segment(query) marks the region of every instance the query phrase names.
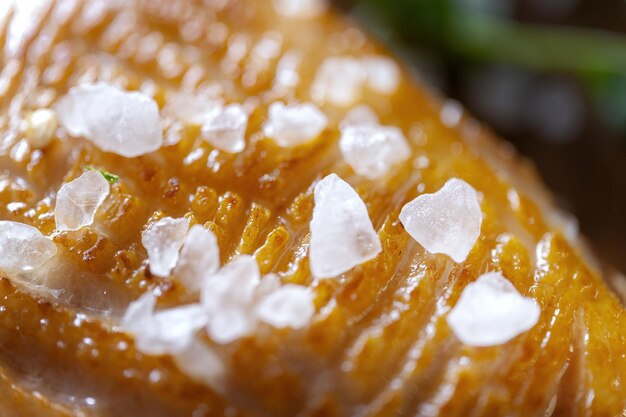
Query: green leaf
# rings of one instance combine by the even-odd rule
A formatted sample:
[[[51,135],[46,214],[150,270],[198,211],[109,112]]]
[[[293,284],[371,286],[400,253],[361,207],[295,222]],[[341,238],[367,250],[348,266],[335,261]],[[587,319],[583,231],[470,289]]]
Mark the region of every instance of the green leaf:
[[[107,171],[91,166],[85,166],[85,170],[91,171],[95,170],[100,172],[103,176],[110,184],[114,184],[118,182],[119,180],[119,176],[111,173]]]

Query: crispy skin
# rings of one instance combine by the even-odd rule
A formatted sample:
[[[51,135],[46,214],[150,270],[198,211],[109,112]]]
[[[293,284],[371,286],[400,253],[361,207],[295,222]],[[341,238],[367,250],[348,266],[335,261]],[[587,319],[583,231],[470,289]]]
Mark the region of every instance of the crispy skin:
[[[408,161],[385,183],[371,183],[353,174],[337,152],[338,123],[346,109],[323,106],[333,123],[318,141],[291,150],[281,149],[259,132],[270,102],[280,99],[309,100],[310,84],[319,65],[327,56],[384,53],[354,25],[331,12],[315,20],[293,21],[276,17],[268,0],[232,0],[219,12],[215,1],[138,0],[134,7],[129,0],[117,9],[97,8],[107,2],[58,0],[42,2],[34,23],[21,42],[14,42],[9,27],[16,17],[12,12],[0,17],[0,66],[0,122],[1,142],[0,218],[33,224],[49,235],[54,229],[53,198],[63,181],[77,177],[85,165],[96,165],[121,176],[92,230],[54,235],[62,256],[72,267],[43,276],[43,285],[65,290],[52,294],[7,278],[0,280],[0,416],[349,416],[417,415],[422,416],[543,416],[547,409],[560,416],[620,416],[626,408],[626,318],[623,307],[588,262],[580,243],[563,237],[550,199],[530,168],[471,119],[464,118],[455,128],[440,123],[441,102],[404,73],[399,92],[390,98],[365,92],[362,101],[376,109],[384,123],[401,127],[410,138],[415,156],[428,156],[430,166],[418,170]],[[313,286],[318,313],[307,331],[271,331],[216,349],[230,372],[218,390],[194,381],[178,370],[171,358],[145,356],[136,351],[131,338],[113,327],[127,303],[149,288],[158,288],[162,307],[191,301],[175,278],[159,279],[149,275],[139,234],[150,217],[186,215],[217,233],[223,262],[238,253],[255,254],[263,272],[280,272],[283,280]],[[237,156],[218,152],[199,140],[198,127],[166,128],[167,135],[181,134],[181,143],[132,160],[101,152],[86,141],[63,136],[41,152],[25,147],[19,123],[31,109],[48,106],[78,82],[95,78],[116,82],[129,89],[152,88],[161,107],[167,93],[191,84],[221,85],[225,99],[257,106],[251,116],[247,148]],[[312,208],[312,183],[329,172],[336,172],[357,188],[367,205],[384,247],[383,254],[337,280],[311,281],[306,253],[308,226]],[[442,255],[429,255],[407,236],[397,219],[401,206],[421,192],[433,192],[454,175],[465,179],[484,195],[482,235],[465,263],[458,265]],[[523,294],[535,297],[543,309],[539,323],[530,331],[499,347],[476,349],[459,344],[444,321],[466,284],[488,270],[501,270]],[[264,37],[280,40],[280,51],[301,51],[300,82],[293,90],[274,87],[277,57],[264,66],[255,60],[254,47]],[[158,62],[170,52],[176,65]],[[187,157],[197,148],[205,151],[197,159]]]

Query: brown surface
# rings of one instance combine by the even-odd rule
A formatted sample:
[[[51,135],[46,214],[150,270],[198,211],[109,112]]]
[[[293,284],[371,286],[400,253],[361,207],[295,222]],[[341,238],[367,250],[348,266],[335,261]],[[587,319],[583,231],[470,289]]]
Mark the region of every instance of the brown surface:
[[[411,139],[415,156],[428,155],[430,167],[416,171],[409,160],[387,183],[371,183],[353,174],[338,153],[336,127],[346,110],[325,106],[332,125],[316,142],[290,150],[279,149],[259,132],[269,102],[280,98],[309,100],[310,81],[322,60],[329,55],[381,53],[357,28],[331,14],[312,22],[280,20],[265,0],[231,1],[224,11],[215,12],[198,1],[139,0],[135,14],[128,9],[98,15],[94,1],[83,1],[61,22],[50,17],[72,2],[56,1],[14,59],[2,53],[0,128],[3,144],[0,217],[36,225],[45,233],[53,232],[53,195],[63,182],[79,175],[85,165],[96,165],[121,176],[92,229],[56,235],[55,240],[72,267],[47,276],[47,285],[66,289],[57,299],[3,279],[0,283],[0,415],[175,416],[265,415],[270,416],[410,415],[541,416],[553,405],[555,415],[617,416],[626,406],[626,321],[623,307],[578,254],[546,220],[554,216],[547,196],[530,171],[468,119],[452,130],[439,123],[440,103],[407,77],[401,82],[401,92],[390,98],[366,94],[364,100],[378,111],[384,124],[399,125]],[[148,288],[160,287],[162,306],[188,301],[176,279],[152,278],[143,261],[147,255],[139,242],[141,230],[151,216],[185,215],[217,232],[223,261],[238,253],[254,253],[264,272],[280,272],[282,280],[313,286],[318,312],[310,329],[298,332],[265,331],[225,347],[215,347],[231,373],[220,394],[182,374],[168,357],[149,357],[136,352],[129,337],[111,327],[128,302]],[[177,90],[195,67],[201,83],[221,84],[227,101],[258,100],[248,128],[246,151],[234,156],[215,151],[198,139],[198,129],[184,128],[180,144],[131,160],[98,151],[85,140],[67,138],[60,129],[60,139],[43,151],[16,152],[21,141],[18,123],[29,110],[52,103],[86,74],[135,89],[150,80],[157,86],[156,98],[162,106],[166,91]],[[358,189],[382,238],[383,254],[337,280],[311,281],[305,249],[312,206],[311,185],[330,171],[337,173]],[[501,270],[523,294],[534,296],[542,307],[540,322],[532,330],[499,347],[477,349],[460,345],[445,323],[445,316],[465,285],[487,270]],[[484,220],[480,238],[466,262],[458,266],[444,256],[427,254],[407,236],[397,219],[399,208],[418,193],[436,191],[451,175],[465,179],[483,194]],[[264,34],[282,38],[281,50],[302,50],[301,81],[295,91],[273,91],[274,62],[267,68],[258,67],[248,52],[239,62],[229,61],[228,46],[238,41],[252,46]],[[177,53],[178,68],[158,68],[156,56],[138,42],[152,32]],[[183,158],[199,147],[206,151],[199,160],[185,165]],[[115,36],[121,18],[131,19],[125,36]],[[0,23],[0,41],[5,41],[6,25]],[[63,47],[72,57],[62,65]],[[162,377],[156,382],[149,377],[156,369]]]

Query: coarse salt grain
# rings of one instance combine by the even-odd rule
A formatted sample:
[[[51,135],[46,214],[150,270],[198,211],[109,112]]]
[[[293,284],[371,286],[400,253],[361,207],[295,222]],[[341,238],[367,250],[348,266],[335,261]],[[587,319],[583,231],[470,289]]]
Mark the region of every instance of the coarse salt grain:
[[[310,224],[311,234],[309,253],[312,276],[317,279],[334,277],[344,273],[356,266],[374,258],[382,249],[380,239],[373,227],[366,206],[354,189],[335,174],[330,174],[316,184],[314,191],[314,207],[312,219]]]
[[[84,173],[74,180],[63,185],[57,194],[56,203],[54,211],[54,215],[57,229],[62,231],[73,230],[77,230],[83,227],[91,225],[93,222],[97,211],[110,192],[110,184],[98,170],[93,170]]]
[[[32,270],[42,265],[57,253],[56,245],[42,234],[37,228],[21,223],[10,221],[0,221],[0,257],[0,270],[7,272],[19,272]]]
[[[173,273],[178,277],[188,290],[193,291],[201,290],[200,289],[204,280],[207,276],[216,272],[220,266],[219,248],[214,234],[200,225],[194,225],[189,230],[182,246],[180,253],[178,262]]]
[[[538,321],[541,311],[535,300],[522,296],[506,278],[497,272],[490,272],[480,276],[476,281],[467,285],[464,289],[457,303],[447,316],[446,320],[456,337],[463,343],[469,346],[485,347],[503,344],[534,327]]]
[[[216,148],[225,152],[232,153],[237,153],[242,151],[246,147],[245,134],[248,122],[248,115],[244,109],[240,104],[231,104],[225,107],[217,109],[208,116],[202,126],[202,136],[205,140]]]
[[[129,92],[109,84],[100,82],[93,84],[84,84],[71,88],[69,92],[57,102],[55,109],[61,125],[73,136],[83,136],[103,151],[115,153],[127,157],[135,157],[155,151],[163,145],[163,137],[158,106],[153,99],[140,92]]]
[[[464,262],[479,236],[482,222],[482,214],[476,190],[463,180],[452,178],[438,191],[432,194],[423,194],[406,204],[402,209],[399,217],[401,222],[409,234],[430,253],[442,253],[448,255],[457,263]]]
[[[148,257],[150,268],[150,272],[154,275],[160,277],[167,277],[175,266],[179,258],[179,251],[185,239],[189,226],[189,220],[186,218],[180,218],[176,219],[169,217],[165,217],[150,225],[142,234],[142,243],[148,253]]]
[[[256,314],[261,321],[277,328],[283,328],[287,327],[296,329],[305,327],[311,320],[315,312],[315,308],[310,291],[307,287],[293,284],[286,284],[271,292],[260,300],[259,304],[256,307]]]
[[[269,110],[269,117],[264,126],[264,131],[265,135],[273,139],[280,147],[289,147],[296,146],[309,141],[315,138],[327,127],[328,119],[317,107],[309,103],[286,105],[280,102],[275,102],[270,105]]]

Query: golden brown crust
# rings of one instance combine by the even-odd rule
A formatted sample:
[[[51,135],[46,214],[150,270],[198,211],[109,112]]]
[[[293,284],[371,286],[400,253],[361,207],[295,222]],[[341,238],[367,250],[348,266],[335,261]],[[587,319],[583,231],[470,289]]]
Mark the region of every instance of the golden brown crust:
[[[407,161],[386,183],[366,181],[352,172],[337,150],[338,124],[347,109],[324,105],[332,125],[317,141],[292,149],[280,149],[260,132],[270,102],[281,99],[309,100],[311,83],[321,62],[328,56],[382,53],[357,27],[331,12],[311,21],[280,19],[266,0],[228,0],[222,12],[215,9],[219,1],[139,0],[116,9],[96,8],[107,2],[58,0],[45,2],[41,20],[18,48],[8,50],[10,13],[0,25],[1,67],[0,133],[4,138],[0,158],[0,218],[32,224],[48,235],[54,231],[54,194],[62,183],[79,175],[85,165],[95,165],[121,176],[97,219],[97,228],[55,234],[54,240],[71,267],[44,279],[47,286],[66,289],[57,299],[5,279],[0,282],[0,415],[177,416],[261,415],[284,416],[382,416],[395,415],[452,416],[541,415],[553,408],[553,415],[617,416],[626,408],[626,319],[623,307],[595,273],[553,225],[555,214],[545,191],[529,169],[469,118],[450,128],[440,122],[441,103],[403,73],[398,93],[388,97],[366,92],[361,101],[375,108],[384,123],[401,127],[411,142],[414,156],[427,156],[430,165],[419,170]],[[217,389],[189,379],[169,357],[146,356],[136,351],[131,338],[113,326],[128,302],[149,288],[159,288],[161,306],[177,305],[191,300],[176,278],[159,279],[150,275],[139,236],[149,220],[164,216],[186,216],[216,232],[223,262],[236,254],[254,254],[263,272],[279,272],[283,281],[312,286],[318,314],[307,331],[270,331],[215,349],[229,371]],[[166,135],[181,135],[180,143],[132,160],[102,152],[85,140],[63,136],[42,151],[25,148],[18,122],[32,109],[49,106],[71,86],[95,77],[133,89],[155,89],[155,98],[162,108],[166,95],[188,84],[221,86],[224,99],[254,106],[248,129],[248,147],[240,154],[219,153],[200,140],[197,126],[166,126]],[[312,183],[333,171],[352,184],[363,198],[382,240],[383,254],[336,280],[312,281],[306,251],[312,206]],[[538,326],[503,346],[479,349],[463,346],[454,337],[443,319],[465,285],[487,270],[500,270],[522,294],[535,297],[543,310]],[[485,215],[479,240],[465,263],[455,264],[445,256],[428,254],[407,235],[397,218],[400,207],[419,193],[436,191],[450,176],[462,177],[483,194],[482,209]],[[273,87],[278,56],[265,66],[255,61],[254,48],[263,37],[279,40],[280,51],[301,51],[300,82],[293,90]],[[159,65],[159,53],[174,55],[176,66]]]

